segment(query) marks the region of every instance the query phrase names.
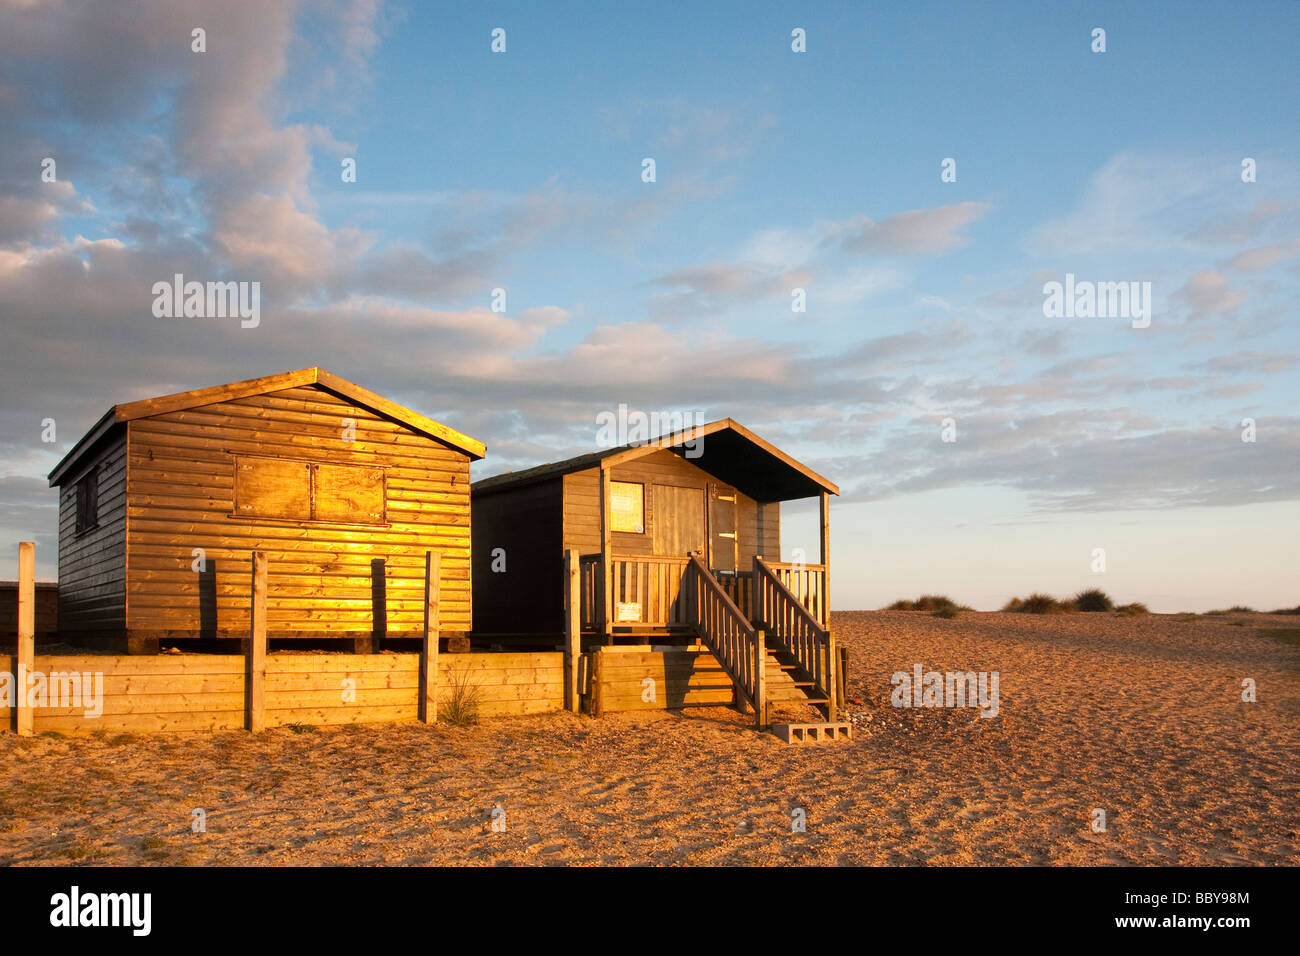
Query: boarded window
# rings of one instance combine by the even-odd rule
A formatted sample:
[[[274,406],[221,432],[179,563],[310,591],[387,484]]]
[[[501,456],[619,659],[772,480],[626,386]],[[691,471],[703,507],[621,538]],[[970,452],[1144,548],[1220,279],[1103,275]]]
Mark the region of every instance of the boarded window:
[[[311,466],[307,462],[261,458],[238,458],[236,466],[235,498],[237,514],[242,517],[264,517],[309,520],[311,516]]]
[[[637,483],[612,481],[610,485],[611,503],[611,530],[617,532],[644,533],[644,485]]]
[[[92,530],[98,526],[98,467],[93,467],[75,484],[76,526],[76,534],[81,534]]]
[[[315,466],[315,516],[317,520],[370,524],[384,522],[385,496],[384,472],[377,468],[320,464]]]
[[[385,519],[385,493],[384,472],[380,468],[305,462],[263,458],[239,457],[236,461],[235,500],[237,516],[359,524],[383,524]]]

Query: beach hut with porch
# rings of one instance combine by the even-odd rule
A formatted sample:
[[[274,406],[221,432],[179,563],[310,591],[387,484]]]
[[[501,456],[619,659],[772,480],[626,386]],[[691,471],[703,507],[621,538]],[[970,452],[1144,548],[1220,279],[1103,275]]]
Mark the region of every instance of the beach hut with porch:
[[[584,646],[702,644],[726,670],[740,697],[771,701],[796,692],[834,717],[834,652],[829,626],[829,498],[839,491],[835,484],[733,420],[723,419],[631,446],[615,447],[473,483],[473,643],[526,646],[578,640]],[[781,562],[780,503],[809,497],[819,500],[818,550],[802,562]]]

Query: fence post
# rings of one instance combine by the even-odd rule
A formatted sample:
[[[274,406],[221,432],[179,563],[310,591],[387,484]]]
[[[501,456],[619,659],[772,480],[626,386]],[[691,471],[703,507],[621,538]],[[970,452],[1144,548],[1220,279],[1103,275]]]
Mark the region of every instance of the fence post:
[[[16,731],[19,736],[32,736],[34,732],[34,711],[28,706],[27,691],[27,679],[34,666],[35,600],[35,589],[34,542],[19,542],[19,566],[17,638],[16,656],[17,668],[14,706],[16,713]]]
[[[578,668],[580,659],[581,601],[580,559],[577,550],[570,549],[565,551],[564,561],[565,589],[565,634],[564,657],[565,679],[565,708],[576,714],[579,710],[579,693]]]
[[[441,552],[427,551],[424,590],[424,618],[422,639],[419,657],[419,675],[418,720],[427,723],[437,722],[439,681],[438,664],[440,615],[440,582]]]
[[[264,717],[267,636],[267,556],[263,551],[253,551],[251,562],[251,588],[250,631],[246,655],[245,680],[245,727],[254,734],[263,731],[265,726]]]
[[[758,628],[755,632],[755,692],[754,707],[756,715],[756,723],[758,727],[766,727],[770,722],[768,718],[768,706],[766,698],[766,646],[764,629]]]

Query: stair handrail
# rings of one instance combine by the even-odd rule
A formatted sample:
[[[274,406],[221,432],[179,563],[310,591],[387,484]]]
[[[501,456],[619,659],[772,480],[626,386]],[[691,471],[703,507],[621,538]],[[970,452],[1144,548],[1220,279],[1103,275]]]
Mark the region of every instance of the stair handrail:
[[[684,583],[687,599],[687,620],[730,678],[740,697],[753,707],[759,727],[768,724],[765,681],[767,661],[766,646],[763,630],[752,625],[719,583],[698,554],[691,554]]]
[[[829,628],[825,628],[762,558],[756,555],[754,561],[752,612],[755,626],[764,628],[770,644],[773,640],[796,660],[803,679],[810,681],[827,702],[827,720],[835,721],[837,680],[835,675],[837,666],[834,636]]]

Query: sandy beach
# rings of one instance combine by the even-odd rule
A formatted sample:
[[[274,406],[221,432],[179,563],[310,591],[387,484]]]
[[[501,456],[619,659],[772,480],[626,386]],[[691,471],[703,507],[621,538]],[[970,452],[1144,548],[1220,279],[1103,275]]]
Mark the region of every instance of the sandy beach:
[[[754,731],[745,717],[725,708],[590,717],[565,714],[487,720],[476,726],[394,724],[265,732],[73,738],[0,736],[0,864],[298,865],[303,864],[866,864],[1275,865],[1300,863],[1300,634],[1295,617],[1271,615],[1121,617],[1110,614],[1029,615],[969,612],[949,621],[918,612],[835,613],[832,627],[851,654],[848,715],[858,729],[851,742],[799,748]],[[891,707],[891,675],[919,664],[926,670],[999,672],[998,717],[982,719],[977,710]],[[1241,702],[1242,679],[1256,680],[1258,702]],[[206,833],[190,830],[195,808],[206,814]],[[1090,827],[1094,809],[1106,810],[1106,832]],[[492,813],[500,807],[505,830],[493,831]]]

